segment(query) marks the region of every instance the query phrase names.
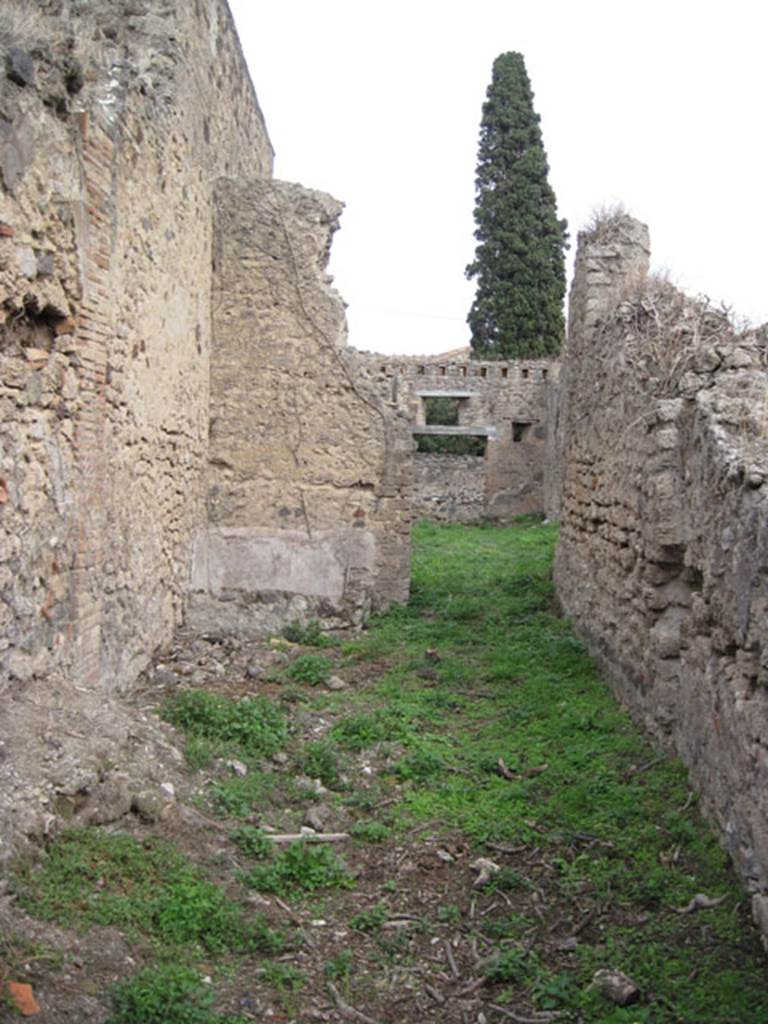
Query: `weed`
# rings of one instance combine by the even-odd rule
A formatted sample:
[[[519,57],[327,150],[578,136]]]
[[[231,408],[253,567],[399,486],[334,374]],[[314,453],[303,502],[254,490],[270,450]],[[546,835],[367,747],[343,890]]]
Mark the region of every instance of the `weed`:
[[[292,1015],[295,1013],[295,996],[304,985],[305,977],[301,970],[291,964],[278,962],[266,963],[259,971],[264,981],[272,986],[278,993],[285,1010]]]
[[[527,980],[532,970],[532,955],[523,949],[507,946],[494,953],[484,966],[483,973],[487,980],[492,983],[508,983],[519,984]]]
[[[333,744],[327,740],[320,740],[305,744],[296,757],[297,766],[307,777],[319,779],[327,787],[334,789],[340,786],[340,768],[337,754]]]
[[[345,866],[328,847],[299,841],[279,852],[269,864],[255,866],[243,876],[246,884],[260,891],[274,893],[281,896],[290,896],[326,888],[351,887],[353,882]]]
[[[418,784],[425,784],[435,777],[445,772],[446,766],[445,758],[431,750],[423,748],[418,748],[407,754],[394,765],[393,772],[399,779],[412,781]]]
[[[351,950],[344,950],[336,956],[325,963],[324,970],[325,977],[330,981],[341,981],[347,984],[352,974],[354,963],[354,955]]]
[[[229,834],[231,839],[243,853],[254,859],[264,859],[270,856],[274,850],[274,844],[268,838],[262,829],[250,826],[242,826]]]
[[[297,620],[283,627],[282,634],[289,642],[305,646],[310,646],[318,648],[327,648],[335,646],[336,642],[334,638],[323,632],[317,620],[310,620],[305,627]]]
[[[186,690],[170,698],[164,703],[161,712],[163,718],[197,741],[204,740],[220,745],[226,750],[236,750],[242,754],[256,757],[273,755],[282,747],[287,738],[287,728],[284,716],[272,702],[263,697],[247,698],[235,701],[205,691]]]
[[[286,675],[296,682],[316,686],[326,683],[329,679],[333,668],[333,661],[326,656],[315,654],[304,654],[295,659],[286,671]]]
[[[372,931],[377,929],[389,918],[389,910],[385,904],[380,903],[368,909],[360,911],[351,918],[349,922],[351,928],[362,931]]]
[[[211,988],[203,982],[195,970],[179,965],[165,965],[146,968],[115,987],[112,995],[114,1011],[106,1024],[239,1024],[241,1018],[223,1017],[213,1013],[211,1009],[213,994]]]
[[[256,950],[271,952],[284,948],[284,938],[269,928],[262,916],[246,917],[218,886],[203,878],[198,869],[169,844],[150,839],[141,845],[130,836],[75,828],[61,835],[49,848],[42,866],[25,869],[14,878],[20,904],[37,917],[68,925],[111,924],[138,932],[168,947],[199,947],[214,953]]]
[[[462,913],[460,908],[455,904],[449,903],[439,907],[436,915],[438,922],[445,924],[458,924],[462,919]]]
[[[377,743],[388,741],[402,740],[411,734],[410,724],[401,710],[394,708],[383,708],[370,713],[363,713],[347,717],[335,725],[332,730],[333,737],[344,747],[352,751],[361,752]]]
[[[379,843],[385,841],[391,834],[391,830],[385,825],[377,821],[368,821],[366,822],[359,822],[351,827],[350,832],[352,836],[365,842],[372,843]]]

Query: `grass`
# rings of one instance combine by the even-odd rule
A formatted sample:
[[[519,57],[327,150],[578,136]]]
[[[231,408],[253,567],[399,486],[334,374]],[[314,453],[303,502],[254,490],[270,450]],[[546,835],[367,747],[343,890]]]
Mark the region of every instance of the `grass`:
[[[412,600],[371,621],[369,632],[345,651],[351,662],[382,658],[390,667],[360,708],[334,726],[331,735],[347,750],[363,750],[375,744],[395,740],[403,751],[392,772],[402,787],[400,801],[389,810],[401,830],[427,820],[458,831],[480,848],[487,842],[526,846],[550,865],[546,897],[577,914],[610,908],[598,933],[582,939],[567,971],[554,972],[534,956],[522,957],[507,945],[532,927],[528,916],[516,911],[484,922],[484,932],[499,944],[489,961],[488,978],[507,985],[510,994],[595,1022],[652,1020],[657,1024],[691,1021],[716,1023],[768,1021],[768,1002],[759,947],[745,920],[743,894],[724,853],[700,819],[682,767],[655,752],[616,703],[569,624],[554,614],[550,568],[556,529],[528,520],[514,528],[489,530],[420,524],[415,531]],[[653,1009],[615,1010],[589,986],[593,971],[608,964],[627,973],[637,981]],[[492,885],[523,907],[532,888],[546,883],[507,866]],[[677,912],[698,891],[725,898],[701,923]],[[419,674],[428,663],[435,669],[428,687]],[[499,757],[516,778],[504,778],[498,771]]]
[[[479,998],[532,1018],[537,1011],[557,1011],[563,1024],[759,1024],[768,1020],[764,957],[746,914],[748,901],[723,852],[700,817],[681,766],[653,750],[612,697],[570,626],[554,614],[550,568],[556,529],[529,519],[508,530],[420,524],[414,532],[412,597],[409,603],[374,618],[365,632],[329,653],[299,655],[280,676],[298,664],[291,707],[256,697],[237,701],[197,691],[182,693],[164,706],[163,715],[186,733],[189,767],[220,761],[205,781],[212,810],[224,817],[220,868],[230,872],[226,891],[168,843],[97,830],[70,830],[48,846],[40,863],[19,869],[13,883],[18,902],[34,916],[76,928],[109,923],[133,937],[153,964],[117,987],[112,1024],[235,1024],[237,1018],[218,1016],[195,966],[204,958],[217,984],[239,962],[248,978],[261,978],[291,1019],[336,983],[348,1003],[382,1020],[398,1012],[386,1000],[396,973],[415,970],[410,982],[438,969],[442,940],[475,949],[459,984],[482,977]],[[241,882],[329,921],[312,933],[320,948],[297,966],[262,959],[288,943],[259,916],[243,911]],[[342,848],[356,876],[329,846],[302,842],[279,848],[257,826],[296,821],[311,793],[295,780],[299,772],[325,783],[324,801],[351,837]],[[637,983],[642,999],[632,1008],[616,1008],[591,983],[596,969],[621,969]],[[474,888],[466,865],[479,854],[497,860],[501,869],[484,889]],[[314,672],[330,673],[337,664],[354,683],[341,695],[318,690]],[[429,927],[383,928],[389,909],[416,914]],[[678,913],[698,891],[723,901],[693,915]],[[224,773],[225,757],[238,757],[248,768],[244,777]],[[436,830],[450,853],[448,864],[437,860],[437,842],[421,841]],[[350,949],[333,944],[336,928],[348,929]],[[557,942],[578,927],[578,940],[564,953]],[[281,767],[268,760],[282,751]]]
[[[353,880],[345,866],[335,853],[326,846],[312,844],[302,841],[295,841],[283,850],[278,851],[269,863],[256,865],[244,874],[243,879],[248,886],[257,890],[291,898],[323,889],[336,888],[350,888],[353,884]]]
[[[218,886],[206,879],[197,867],[168,843],[150,839],[140,843],[128,835],[91,829],[73,829],[60,835],[48,848],[41,866],[28,866],[15,876],[14,883],[19,904],[37,917],[85,930],[89,924],[114,925],[149,941],[166,951],[186,948],[213,953],[262,951],[275,952],[284,947],[284,939],[257,914],[248,915]]]
[[[196,970],[187,967],[171,964],[144,969],[114,988],[113,995],[114,1010],[106,1024],[245,1024],[244,1018],[220,1016],[212,1011],[213,993],[210,987],[203,982]]]

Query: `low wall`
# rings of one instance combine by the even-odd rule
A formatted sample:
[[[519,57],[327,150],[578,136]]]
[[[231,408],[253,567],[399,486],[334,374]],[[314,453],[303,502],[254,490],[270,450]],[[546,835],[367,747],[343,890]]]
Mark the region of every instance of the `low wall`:
[[[755,913],[765,931],[768,926],[768,483],[768,385],[765,332],[736,334],[722,315],[647,276],[649,235],[643,225],[622,216],[581,237],[571,298],[569,337],[563,353],[559,415],[562,527],[554,574],[560,603],[614,683],[617,693],[649,731],[683,758],[706,814],[718,825],[722,839],[754,895]]]
[[[415,517],[441,522],[475,522],[486,514],[486,469],[483,457],[467,455],[416,453],[414,457],[414,474],[412,508]]]

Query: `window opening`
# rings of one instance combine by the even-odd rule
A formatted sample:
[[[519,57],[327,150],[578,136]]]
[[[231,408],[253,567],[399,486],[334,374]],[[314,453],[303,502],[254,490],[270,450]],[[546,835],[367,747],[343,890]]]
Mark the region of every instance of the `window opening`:
[[[521,442],[527,434],[531,425],[529,422],[515,422],[512,424],[513,442]]]

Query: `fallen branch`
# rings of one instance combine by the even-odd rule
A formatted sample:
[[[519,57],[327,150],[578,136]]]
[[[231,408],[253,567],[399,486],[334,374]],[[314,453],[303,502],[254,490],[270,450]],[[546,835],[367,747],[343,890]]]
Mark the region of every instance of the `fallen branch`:
[[[513,1021],[516,1024],[548,1024],[559,1019],[563,1015],[558,1011],[546,1011],[536,1012],[534,1016],[523,1016],[518,1014],[513,1011],[495,1004],[489,1004],[489,1008],[494,1010],[506,1018]]]
[[[451,972],[454,978],[458,979],[460,975],[459,972],[450,942],[447,939],[444,943],[444,947]]]
[[[689,914],[701,909],[710,909],[716,907],[725,900],[725,896],[713,899],[702,893],[697,893],[684,908],[674,908],[676,913],[681,914]]]
[[[329,982],[328,989],[340,1014],[347,1019],[360,1021],[364,1024],[377,1024],[377,1022],[365,1014],[346,1003],[342,998],[336,987],[333,983]]]
[[[320,833],[309,829],[298,833],[280,834],[275,834],[265,833],[265,837],[271,841],[278,844],[289,843],[300,841],[304,841],[316,843],[324,842],[329,843],[341,842],[350,838],[349,833]]]

